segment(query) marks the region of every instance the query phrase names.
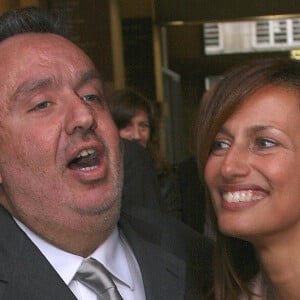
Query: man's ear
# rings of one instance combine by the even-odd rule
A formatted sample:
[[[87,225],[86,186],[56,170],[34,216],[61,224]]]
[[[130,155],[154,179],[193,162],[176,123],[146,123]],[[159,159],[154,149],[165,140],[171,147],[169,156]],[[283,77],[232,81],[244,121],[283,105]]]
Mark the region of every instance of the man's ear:
[[[3,180],[1,173],[0,176],[0,184],[2,184]]]

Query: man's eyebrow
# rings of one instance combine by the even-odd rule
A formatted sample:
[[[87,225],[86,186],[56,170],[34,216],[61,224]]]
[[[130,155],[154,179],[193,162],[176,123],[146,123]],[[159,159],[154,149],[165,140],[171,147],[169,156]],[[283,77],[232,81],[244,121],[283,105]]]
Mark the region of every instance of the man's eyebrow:
[[[59,82],[52,77],[44,77],[46,78],[34,79],[30,79],[23,82],[19,85],[13,94],[13,99],[17,99],[18,96],[23,95],[27,95],[31,93],[33,93],[40,90],[59,85]],[[101,88],[102,86],[102,78],[99,72],[98,71],[94,69],[86,72],[84,72],[78,75],[79,78],[76,84],[77,89],[78,88],[92,80],[98,80],[101,84]]]
[[[89,81],[98,80],[102,88],[102,78],[99,72],[98,71],[93,69],[93,70],[88,71],[81,74],[80,73],[79,79],[76,85],[78,87],[80,87],[85,84],[89,82]]]
[[[23,82],[19,85],[13,94],[14,99],[20,95],[25,94],[23,95],[29,94],[42,89],[49,87],[54,85],[54,79],[49,77],[45,78],[37,79],[30,79]]]

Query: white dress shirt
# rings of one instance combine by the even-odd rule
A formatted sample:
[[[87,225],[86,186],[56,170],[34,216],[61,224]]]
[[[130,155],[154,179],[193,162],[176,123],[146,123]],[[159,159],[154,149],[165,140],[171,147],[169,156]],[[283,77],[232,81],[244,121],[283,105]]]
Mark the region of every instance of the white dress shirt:
[[[124,300],[146,300],[141,273],[137,262],[132,250],[121,231],[116,227],[115,229],[105,242],[96,249],[89,257],[92,257],[103,264],[111,274],[111,276],[119,291]],[[97,297],[95,293],[77,280],[72,280],[84,258],[62,250],[51,244],[30,230],[29,228],[19,221],[15,219],[16,222],[19,226],[39,249],[47,259],[63,280],[70,288],[78,300],[97,300]]]

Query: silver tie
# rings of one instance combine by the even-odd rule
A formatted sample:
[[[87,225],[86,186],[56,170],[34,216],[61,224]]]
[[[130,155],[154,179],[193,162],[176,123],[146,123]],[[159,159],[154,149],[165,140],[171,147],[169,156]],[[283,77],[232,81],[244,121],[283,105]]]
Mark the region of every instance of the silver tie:
[[[98,299],[109,300],[124,300],[119,293],[115,284],[111,278],[109,273],[101,263],[96,260],[92,258],[87,258],[89,259],[83,261],[76,274],[75,275],[74,279],[79,281],[88,287],[92,290],[98,295]]]

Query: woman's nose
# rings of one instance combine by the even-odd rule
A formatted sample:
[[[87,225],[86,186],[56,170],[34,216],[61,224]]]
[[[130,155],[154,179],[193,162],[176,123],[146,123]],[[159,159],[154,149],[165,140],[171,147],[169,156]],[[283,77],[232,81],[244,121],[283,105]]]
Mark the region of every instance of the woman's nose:
[[[238,147],[239,146],[231,146],[231,147],[226,154],[222,162],[221,169],[221,173],[224,178],[229,179],[237,177],[240,177],[248,175],[250,170],[249,161],[249,155],[252,155],[251,154],[248,149],[242,146]]]
[[[140,132],[138,127],[134,127],[132,133],[132,137],[133,139],[138,141],[138,139],[139,141],[141,137]]]

